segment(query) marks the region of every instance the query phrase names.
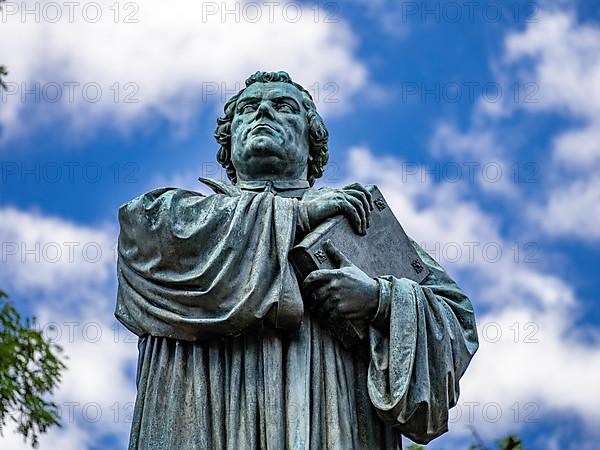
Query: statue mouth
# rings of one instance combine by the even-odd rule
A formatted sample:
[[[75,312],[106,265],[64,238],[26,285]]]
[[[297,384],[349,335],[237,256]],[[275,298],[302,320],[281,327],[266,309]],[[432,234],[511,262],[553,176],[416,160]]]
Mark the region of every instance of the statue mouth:
[[[269,130],[273,132],[278,133],[278,130],[273,126],[267,123],[263,122],[262,122],[253,126],[250,130],[251,134],[252,132],[264,130]]]

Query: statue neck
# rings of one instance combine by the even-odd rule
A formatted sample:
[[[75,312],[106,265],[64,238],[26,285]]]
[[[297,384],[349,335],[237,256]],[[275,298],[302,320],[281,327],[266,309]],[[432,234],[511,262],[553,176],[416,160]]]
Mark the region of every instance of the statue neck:
[[[310,187],[309,182],[305,179],[298,179],[296,180],[239,180],[236,182],[236,186],[243,190],[252,191],[263,191],[272,192],[282,196],[291,197],[301,197],[306,189]]]

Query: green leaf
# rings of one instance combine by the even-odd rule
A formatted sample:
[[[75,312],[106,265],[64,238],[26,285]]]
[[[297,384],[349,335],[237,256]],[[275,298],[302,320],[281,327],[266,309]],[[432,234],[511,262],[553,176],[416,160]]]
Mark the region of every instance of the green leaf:
[[[39,435],[47,431],[50,426],[60,426],[60,418],[57,404],[48,399],[60,382],[65,365],[58,357],[62,350],[58,345],[44,339],[40,331],[31,327],[32,319],[22,319],[18,311],[7,299],[6,292],[0,291],[0,435],[9,421],[15,424],[18,433],[22,435],[25,441],[30,441],[33,448],[37,448],[39,444]]]
[[[499,450],[524,450],[521,439],[516,436],[511,434],[504,438],[496,442]]]

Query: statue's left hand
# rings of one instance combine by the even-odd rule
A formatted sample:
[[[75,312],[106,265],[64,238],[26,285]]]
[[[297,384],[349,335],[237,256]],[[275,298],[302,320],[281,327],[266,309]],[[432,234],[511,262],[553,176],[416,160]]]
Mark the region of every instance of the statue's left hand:
[[[341,317],[349,320],[364,319],[371,319],[375,314],[378,308],[379,288],[377,281],[369,276],[355,265],[328,240],[324,247],[330,258],[340,268],[334,269],[324,269],[311,272],[305,279],[303,285],[314,297],[315,313],[322,318],[332,318]]]

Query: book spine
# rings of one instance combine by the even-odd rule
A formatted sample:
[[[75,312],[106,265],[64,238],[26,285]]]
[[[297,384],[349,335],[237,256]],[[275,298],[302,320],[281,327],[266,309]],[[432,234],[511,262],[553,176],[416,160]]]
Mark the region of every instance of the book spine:
[[[309,250],[303,247],[299,247],[292,249],[289,256],[292,263],[296,272],[299,277],[299,281],[302,281],[307,275],[313,271],[318,269],[318,263],[311,254]]]

